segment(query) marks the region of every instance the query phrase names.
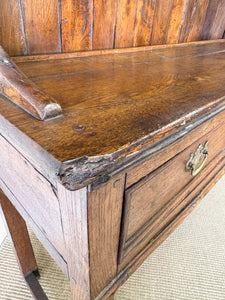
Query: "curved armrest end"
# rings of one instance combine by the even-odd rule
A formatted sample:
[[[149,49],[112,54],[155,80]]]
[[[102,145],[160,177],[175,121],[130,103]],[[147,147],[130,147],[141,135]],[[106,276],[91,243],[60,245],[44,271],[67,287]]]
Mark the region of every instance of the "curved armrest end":
[[[25,111],[30,114],[34,117],[40,120],[45,120],[57,117],[62,115],[62,111],[61,107],[55,100],[47,94],[42,91],[28,78],[24,75],[16,65],[12,62],[7,54],[0,45],[0,93],[7,97],[11,101],[17,105]]]
[[[62,111],[61,106],[57,103],[50,103],[48,104],[44,107],[43,114],[41,119],[44,120],[45,120],[57,117],[62,115]]]

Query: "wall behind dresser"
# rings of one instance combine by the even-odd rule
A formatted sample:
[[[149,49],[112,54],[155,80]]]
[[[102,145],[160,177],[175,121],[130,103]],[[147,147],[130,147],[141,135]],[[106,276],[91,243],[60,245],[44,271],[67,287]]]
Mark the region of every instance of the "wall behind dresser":
[[[172,43],[179,43],[207,39],[214,39],[223,38],[225,34],[225,0],[0,0],[0,43],[10,55],[21,55],[78,51],[80,50],[103,49]]]

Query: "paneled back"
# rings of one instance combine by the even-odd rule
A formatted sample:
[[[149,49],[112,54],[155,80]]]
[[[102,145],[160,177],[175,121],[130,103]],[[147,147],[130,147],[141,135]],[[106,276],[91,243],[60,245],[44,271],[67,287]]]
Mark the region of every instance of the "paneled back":
[[[178,43],[208,39],[223,38],[225,30],[225,0],[0,0],[0,43],[10,55],[19,55],[67,52],[84,50],[105,49],[173,43]]]

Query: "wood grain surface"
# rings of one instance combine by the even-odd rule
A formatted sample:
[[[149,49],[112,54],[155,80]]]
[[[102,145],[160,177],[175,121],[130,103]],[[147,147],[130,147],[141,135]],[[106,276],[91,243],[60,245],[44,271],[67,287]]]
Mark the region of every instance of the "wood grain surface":
[[[121,222],[125,179],[125,174],[123,173],[110,180],[111,181],[88,193],[88,222],[89,242],[90,252],[89,256],[90,260],[90,273],[93,275],[90,277],[91,291],[91,299],[95,299],[102,290],[117,274],[117,263]]]
[[[29,216],[32,216],[33,223],[43,232],[45,237],[54,247],[60,253],[61,257],[65,257],[65,248],[63,236],[63,231],[61,223],[61,218],[60,209],[57,196],[54,187],[40,174],[36,170],[24,157],[0,135],[0,140],[1,154],[0,158],[1,170],[1,179],[0,186],[3,190],[4,184],[7,188],[16,197],[16,201],[19,203]],[[32,213],[36,211],[37,213]]]
[[[167,42],[167,34],[170,22],[170,18],[174,1],[172,0],[160,0],[162,1],[157,1],[155,9],[155,13],[153,27],[152,32],[151,41],[150,41],[152,45],[162,44],[166,44]]]
[[[146,147],[160,139],[179,130],[190,122],[198,119],[210,109],[222,106],[225,90],[224,86],[225,44],[224,40],[213,43],[204,43],[164,48],[155,48],[144,51],[129,52],[63,59],[52,59],[41,61],[25,61],[18,64],[24,73],[41,89],[57,99],[64,112],[64,117],[50,120],[45,124],[34,120],[2,98],[0,99],[2,116],[23,132],[58,160],[64,163],[58,174],[66,186],[70,182],[75,182],[81,178],[84,185],[85,181],[83,175],[90,177],[90,168],[95,170],[94,174],[99,175],[129,157],[127,153],[134,155],[139,153]],[[69,184],[68,188],[75,188]],[[71,165],[74,170],[71,174]]]
[[[90,290],[89,281],[90,277],[89,270],[89,255],[88,234],[87,207],[87,190],[86,188],[73,192],[67,190],[59,184],[57,187],[62,217],[62,223],[64,234],[65,243],[66,251],[66,259],[68,266],[68,270],[71,288],[72,290],[72,299],[86,300],[90,299]]]
[[[116,17],[115,12],[117,8],[117,1],[113,0],[101,0],[97,1],[94,1],[94,12],[93,16],[94,20],[93,33],[93,49],[110,49],[114,48],[114,35],[116,23]]]
[[[21,1],[15,0],[6,1],[2,0],[4,1],[0,1],[0,45],[4,47],[8,54],[15,55],[23,55],[28,53],[27,48],[25,35],[24,30],[24,23],[22,19],[22,12]]]
[[[134,46],[141,46],[148,45],[150,42],[151,36],[154,17],[155,12],[156,0],[139,0],[137,6],[137,7],[134,36]]]
[[[67,0],[61,1],[62,23],[62,47],[64,52],[69,52],[81,50],[88,50],[92,49],[92,19],[93,1],[85,0]]]
[[[27,0],[0,0],[0,42],[11,55],[25,55],[35,53],[53,53],[97,49],[105,49],[169,43],[175,43],[187,41],[195,41],[205,39],[217,39],[222,38],[225,30],[225,0],[135,0],[131,1],[125,0],[100,0],[96,1],[90,0],[54,0],[50,1],[38,0],[31,1]]]
[[[124,0],[118,0],[117,14],[116,16],[117,22],[116,22],[115,43],[115,48],[131,47],[133,46],[135,21],[136,17],[137,3],[136,1]]]
[[[32,2],[28,0],[21,1],[23,9],[23,21],[25,25],[25,32],[27,44],[27,50],[29,54],[47,53],[56,52],[61,52],[61,44],[60,29],[60,25],[58,17],[59,14],[58,1],[56,0],[47,1],[43,0],[32,0]]]
[[[182,29],[179,41],[182,42],[189,42],[194,40],[198,40],[200,38],[202,29],[204,24],[204,19],[205,21],[208,6],[209,2],[209,0],[190,0],[187,7],[186,12],[182,26]]]

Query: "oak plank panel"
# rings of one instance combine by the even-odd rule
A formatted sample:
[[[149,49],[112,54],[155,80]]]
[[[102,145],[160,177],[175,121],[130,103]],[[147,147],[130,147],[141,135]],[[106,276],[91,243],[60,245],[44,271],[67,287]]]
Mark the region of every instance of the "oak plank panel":
[[[92,50],[92,41],[93,5],[93,0],[62,0],[61,3],[62,28],[62,48],[63,52],[67,52],[85,50]]]
[[[214,20],[212,23],[211,29],[211,33],[210,38],[213,39],[224,38],[225,32],[225,3],[224,1],[220,1],[217,7],[217,8]]]
[[[207,10],[204,23],[200,37],[200,39],[206,40],[211,38],[211,30],[213,22],[214,22],[217,10],[217,8],[219,5],[221,1],[222,0],[216,0],[212,1],[209,1]]]
[[[198,40],[201,35],[202,29],[203,28],[206,15],[208,6],[209,0],[189,0],[184,21],[182,28],[179,42],[187,42],[194,41]]]
[[[33,232],[48,252],[49,254],[55,261],[61,269],[68,279],[68,275],[67,264],[65,260],[62,256],[56,249],[53,245],[46,237],[45,233],[41,231],[41,230],[36,224],[32,218],[27,212],[17,199],[13,193],[14,192],[10,191],[6,184],[0,178],[0,186],[3,192],[6,196],[11,202],[16,209],[29,226]]]
[[[180,32],[183,24],[183,20],[186,8],[186,3],[187,5],[188,0],[174,0],[173,5],[168,31],[167,36],[167,44],[173,43],[177,43],[179,42]]]
[[[114,35],[116,16],[117,1],[113,0],[100,0],[98,1],[94,1],[94,13],[93,42],[93,49],[112,49],[114,45]]]
[[[8,1],[2,0],[0,3],[0,45],[6,50],[9,55],[20,55],[27,54],[26,44],[25,39],[23,22],[22,18],[22,14],[21,5],[19,0],[12,0]]]
[[[137,11],[134,36],[134,46],[138,46],[149,45],[152,30],[154,15],[155,10],[156,0],[146,0],[148,1],[143,0],[139,0],[138,3],[137,7]]]
[[[58,200],[55,189],[42,175],[38,173],[32,165],[12,146],[0,135],[1,154],[0,158],[1,172],[1,180],[6,184],[8,189],[15,195],[19,203],[30,216],[32,216],[34,222],[40,229],[44,233],[47,238],[62,256],[65,257],[65,251],[59,206]],[[38,213],[36,214],[32,214],[35,209]]]
[[[173,0],[160,0],[162,1],[157,1],[156,4],[154,20],[151,39],[150,42],[151,45],[163,44],[166,44],[167,39],[167,35],[173,6]]]
[[[128,0],[118,0],[117,11],[116,25],[115,42],[115,48],[133,47],[134,43],[134,29],[136,16],[137,6],[137,0],[132,1]]]
[[[52,53],[61,52],[60,31],[60,27],[58,17],[58,1],[56,0],[47,1],[43,0],[33,0],[31,1],[27,0],[23,0],[25,31],[27,43],[28,51],[29,54],[48,53]]]
[[[111,280],[116,276],[117,268],[117,259],[119,246],[120,226],[122,213],[123,197],[125,178],[125,174],[123,173],[114,178],[107,183],[94,190],[90,191],[88,194],[88,224],[90,255],[90,274],[92,274],[90,279],[91,289],[91,299],[95,299],[100,292],[107,284]]]

